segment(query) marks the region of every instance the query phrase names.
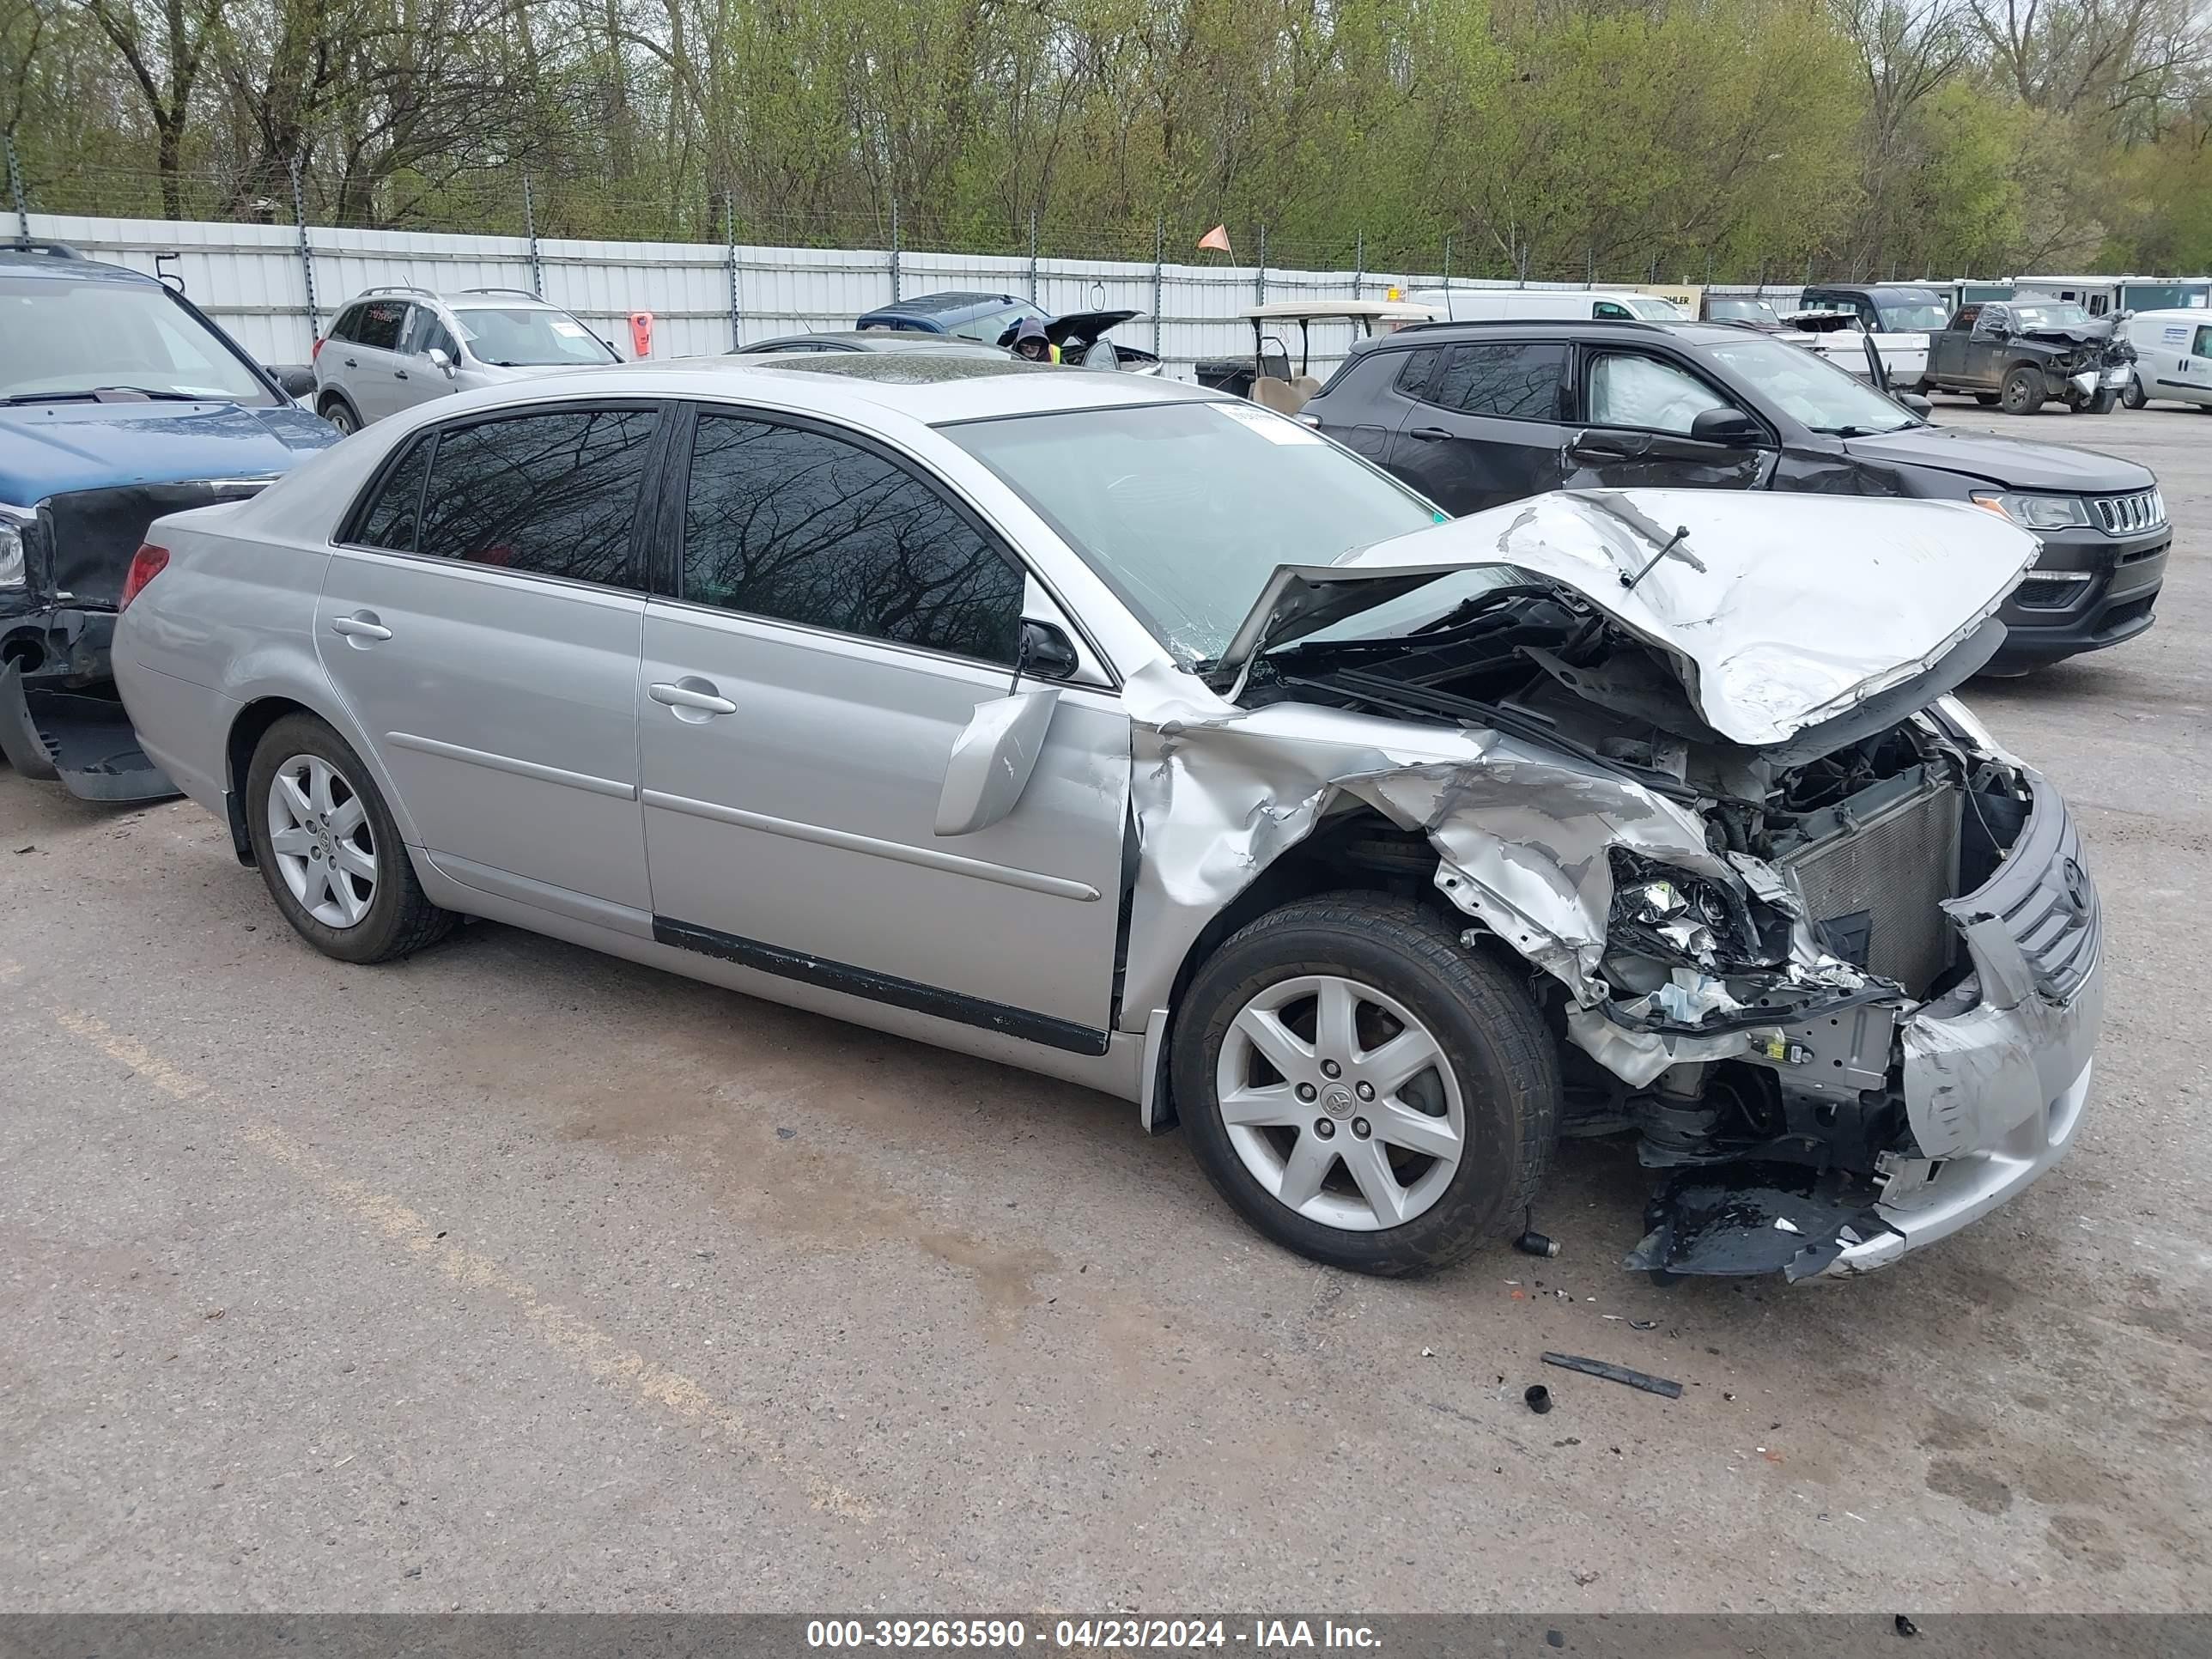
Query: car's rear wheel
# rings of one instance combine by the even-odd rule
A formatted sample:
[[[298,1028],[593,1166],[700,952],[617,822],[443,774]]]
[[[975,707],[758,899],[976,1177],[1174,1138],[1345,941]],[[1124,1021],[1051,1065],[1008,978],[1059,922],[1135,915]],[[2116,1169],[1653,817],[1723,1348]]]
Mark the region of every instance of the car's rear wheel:
[[[1521,1220],[1549,1163],[1560,1085],[1553,1040],[1525,987],[1417,903],[1364,893],[1336,893],[1293,903],[1259,919],[1223,945],[1199,972],[1179,1012],[1171,1066],[1178,1109],[1200,1164],[1232,1206],[1274,1242],[1328,1265],[1376,1274],[1405,1275],[1452,1264]]]
[[[320,409],[321,415],[343,435],[348,435],[358,430],[362,422],[349,404],[342,398],[332,398],[325,400]]]
[[[420,885],[393,819],[359,757],[334,730],[316,717],[300,713],[276,721],[257,745],[248,772],[246,817],[255,860],[276,903],[296,932],[325,954],[349,963],[377,963],[410,954],[444,936],[457,919],[429,901]]]
[[[2021,365],[2009,372],[2003,383],[2000,399],[2003,411],[2009,415],[2022,416],[2039,413],[2045,400],[2045,387],[2041,371],[2031,365]]]

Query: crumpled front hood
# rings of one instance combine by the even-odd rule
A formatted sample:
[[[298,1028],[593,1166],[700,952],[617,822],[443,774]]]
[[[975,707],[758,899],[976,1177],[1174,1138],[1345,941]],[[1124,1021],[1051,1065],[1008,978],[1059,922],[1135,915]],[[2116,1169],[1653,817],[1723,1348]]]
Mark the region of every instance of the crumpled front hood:
[[[329,423],[291,404],[250,409],[230,402],[61,402],[0,407],[0,500],[27,507],[51,495],[82,489],[219,478],[265,477],[287,471],[307,456],[337,441],[338,434]]]
[[[1539,580],[1592,605],[1655,651],[1677,676],[1694,712],[1722,739],[1751,747],[1773,745],[1925,672],[1992,616],[2039,551],[2036,538],[1993,514],[1961,503],[1698,490],[1556,492],[1395,538],[1325,567],[1279,568],[1214,672],[1236,672],[1245,657],[1460,570],[1492,568],[1513,580]]]

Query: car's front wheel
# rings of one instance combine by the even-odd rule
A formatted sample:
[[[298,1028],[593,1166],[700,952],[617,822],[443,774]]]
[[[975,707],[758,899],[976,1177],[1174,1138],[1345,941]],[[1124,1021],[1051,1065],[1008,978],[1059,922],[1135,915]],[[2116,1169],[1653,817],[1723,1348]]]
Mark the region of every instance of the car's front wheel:
[[[1268,1238],[1318,1261],[1358,1272],[1401,1276],[1449,1265],[1520,1222],[1549,1163],[1560,1088],[1556,1051],[1533,999],[1513,975],[1465,944],[1441,918],[1412,902],[1348,891],[1294,902],[1257,920],[1224,944],[1196,976],[1178,1014],[1171,1072],[1179,1113],[1203,1169],[1228,1200]]]
[[[2130,410],[2139,410],[2145,407],[2148,400],[2139,376],[2131,377],[2121,394],[2122,404]]]
[[[2110,413],[2118,402],[2119,393],[2116,388],[2100,388],[2087,398],[2077,400],[2069,405],[2072,412],[2101,415]]]
[[[2045,386],[2042,372],[2030,364],[2015,367],[2008,375],[2003,383],[2000,399],[2002,409],[2008,415],[2021,416],[2039,413],[2045,401]]]
[[[444,936],[456,920],[424,895],[392,817],[361,760],[334,729],[312,715],[296,713],[274,722],[255,749],[247,777],[247,824],[256,862],[276,904],[297,932],[325,954],[349,963],[377,963],[410,954]]]

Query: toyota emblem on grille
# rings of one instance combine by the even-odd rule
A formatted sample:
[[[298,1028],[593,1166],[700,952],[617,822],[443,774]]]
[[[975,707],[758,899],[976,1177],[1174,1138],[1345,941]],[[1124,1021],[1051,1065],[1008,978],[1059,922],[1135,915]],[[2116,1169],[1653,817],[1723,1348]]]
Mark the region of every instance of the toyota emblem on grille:
[[[2085,872],[2077,861],[2069,858],[2063,864],[2062,877],[2066,898],[2076,918],[2086,917],[2089,909],[2091,896],[2090,884]]]

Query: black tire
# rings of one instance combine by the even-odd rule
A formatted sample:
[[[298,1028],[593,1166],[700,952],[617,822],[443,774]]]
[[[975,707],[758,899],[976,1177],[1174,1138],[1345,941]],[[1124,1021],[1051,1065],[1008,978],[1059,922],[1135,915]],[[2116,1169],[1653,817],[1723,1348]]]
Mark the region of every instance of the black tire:
[[[323,417],[336,428],[343,437],[359,430],[362,423],[357,414],[344,398],[334,396],[325,399],[319,411]]]
[[[1978,404],[1984,407],[1992,407],[1996,405],[1999,400],[1996,394],[1985,392],[1976,392],[1972,395]]]
[[[423,892],[393,818],[366,766],[346,742],[324,721],[303,712],[275,721],[257,745],[247,773],[245,807],[248,832],[257,866],[276,906],[296,932],[325,956],[355,963],[375,963],[405,957],[437,941],[452,930],[459,918],[432,903]],[[293,757],[317,757],[332,767],[364,809],[369,846],[376,857],[376,877],[367,908],[356,923],[339,927],[314,916],[288,884],[272,846],[268,799],[280,769]]]
[[[2148,399],[2139,376],[2131,376],[2126,386],[2123,389],[2120,401],[2129,410],[2140,410],[2147,405]]]
[[[2071,401],[2069,404],[2069,412],[2077,414],[2085,413],[2095,415],[2109,414],[2118,402],[2119,392],[2115,388],[2101,388],[2087,398]]]
[[[1546,1172],[1554,1144],[1561,1085],[1555,1044],[1528,988],[1502,965],[1460,942],[1457,929],[1418,903],[1365,892],[1340,892],[1296,902],[1261,917],[1224,942],[1199,971],[1178,1012],[1170,1066],[1178,1112],[1200,1164],[1222,1196],[1263,1235],[1291,1251],[1335,1267],[1389,1277],[1423,1273],[1462,1261],[1493,1237],[1519,1229]],[[1464,1150],[1457,1168],[1426,1208],[1402,1224],[1366,1231],[1329,1225],[1290,1208],[1246,1166],[1220,1115],[1216,1075],[1231,1024],[1251,1000],[1285,981],[1318,974],[1351,977],[1402,1005],[1433,1036],[1457,1084],[1465,1117]],[[1348,1186],[1347,1165],[1336,1164],[1328,1179]]]
[[[2005,413],[2015,416],[2039,414],[2045,398],[2044,378],[2040,369],[2031,364],[2016,365],[2007,373],[2000,395],[2000,403]]]

